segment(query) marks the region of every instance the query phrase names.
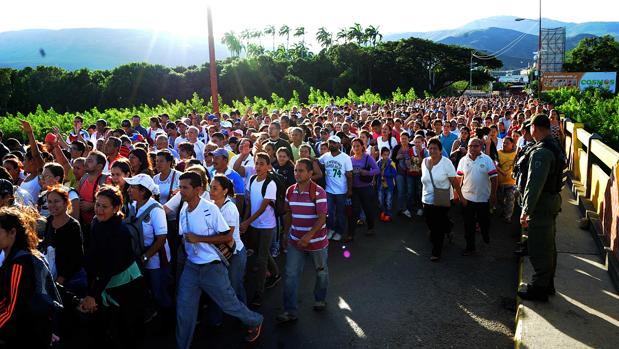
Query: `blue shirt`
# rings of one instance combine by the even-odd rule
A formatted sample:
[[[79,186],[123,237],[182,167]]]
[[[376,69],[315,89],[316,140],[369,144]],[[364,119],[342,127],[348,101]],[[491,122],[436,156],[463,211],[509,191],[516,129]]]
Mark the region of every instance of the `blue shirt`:
[[[245,193],[245,184],[242,177],[241,177],[239,173],[232,169],[228,168],[227,169],[225,173],[224,173],[228,179],[232,181],[234,188],[235,194],[238,195],[244,195]],[[216,170],[213,168],[210,173],[212,178],[216,173]]]
[[[453,144],[458,137],[457,135],[451,132],[446,136],[442,133],[440,134],[439,139],[442,145],[443,150],[442,151],[443,156],[448,157],[450,156],[451,151]]]

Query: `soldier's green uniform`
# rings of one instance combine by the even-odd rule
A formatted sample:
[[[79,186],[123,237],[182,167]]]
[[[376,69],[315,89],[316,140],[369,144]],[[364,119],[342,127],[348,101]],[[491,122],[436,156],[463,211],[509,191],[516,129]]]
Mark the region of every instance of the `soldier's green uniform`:
[[[563,159],[559,157],[557,151],[561,152],[560,147],[550,135],[534,145],[529,157],[528,172],[528,178],[523,196],[523,213],[528,215],[528,251],[531,263],[534,269],[531,285],[535,291],[554,293],[554,277],[556,266],[556,218],[561,209],[561,198],[560,193],[562,184],[563,164]]]

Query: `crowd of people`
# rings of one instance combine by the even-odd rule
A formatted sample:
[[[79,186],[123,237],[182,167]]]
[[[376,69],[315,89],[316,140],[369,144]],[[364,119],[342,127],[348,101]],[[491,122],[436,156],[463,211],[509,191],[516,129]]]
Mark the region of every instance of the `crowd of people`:
[[[175,120],[164,114],[149,118],[147,127],[138,115],[112,126],[102,119],[89,127],[79,115],[73,119],[73,129],[66,135],[53,126],[43,139],[36,139],[28,121],[21,121],[27,143],[14,138],[0,139],[0,278],[0,347],[71,347],[77,328],[87,332],[91,347],[141,347],[145,325],[157,318],[163,333],[175,333],[177,348],[189,348],[198,319],[207,318],[210,326],[222,325],[224,313],[240,320],[246,329],[246,340],[253,343],[260,335],[264,318],[259,312],[265,292],[283,279],[283,313],[273,320],[279,323],[294,322],[298,316],[297,289],[307,255],[311,257],[316,275],[313,310],[325,311],[329,278],[327,258],[330,242],[349,243],[359,238],[356,232],[362,228],[367,236],[379,234],[377,226],[390,223],[396,214],[407,220],[425,219],[430,233],[431,262],[440,262],[444,239],[454,239],[450,208],[462,206],[466,246],[462,256],[477,254],[476,237],[491,243],[490,215],[500,215],[505,224],[520,226],[520,208],[528,174],[519,162],[537,139],[531,128],[547,128],[553,139],[561,143],[563,136],[559,115],[552,106],[527,97],[493,98],[429,98],[400,104],[300,106],[284,110],[201,115],[196,110]],[[52,282],[41,282],[39,275],[46,275]]]

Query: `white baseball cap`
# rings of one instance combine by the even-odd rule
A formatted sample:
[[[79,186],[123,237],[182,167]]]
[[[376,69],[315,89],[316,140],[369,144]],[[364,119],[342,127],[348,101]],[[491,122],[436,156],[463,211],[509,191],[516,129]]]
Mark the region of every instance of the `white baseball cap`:
[[[332,141],[337,143],[341,143],[341,139],[337,135],[333,135],[328,138],[328,141]]]
[[[138,174],[130,178],[125,178],[125,182],[131,185],[141,185],[150,191],[153,195],[157,195],[160,193],[158,185],[156,185],[153,179],[149,175],[145,174]]]

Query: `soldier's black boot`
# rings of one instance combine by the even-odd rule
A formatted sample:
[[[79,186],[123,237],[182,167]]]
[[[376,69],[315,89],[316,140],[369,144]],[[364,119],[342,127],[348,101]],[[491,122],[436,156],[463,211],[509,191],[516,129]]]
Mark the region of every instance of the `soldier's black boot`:
[[[548,295],[546,290],[542,290],[536,287],[529,284],[525,284],[517,293],[520,298],[524,300],[534,301],[547,302],[548,300]]]

